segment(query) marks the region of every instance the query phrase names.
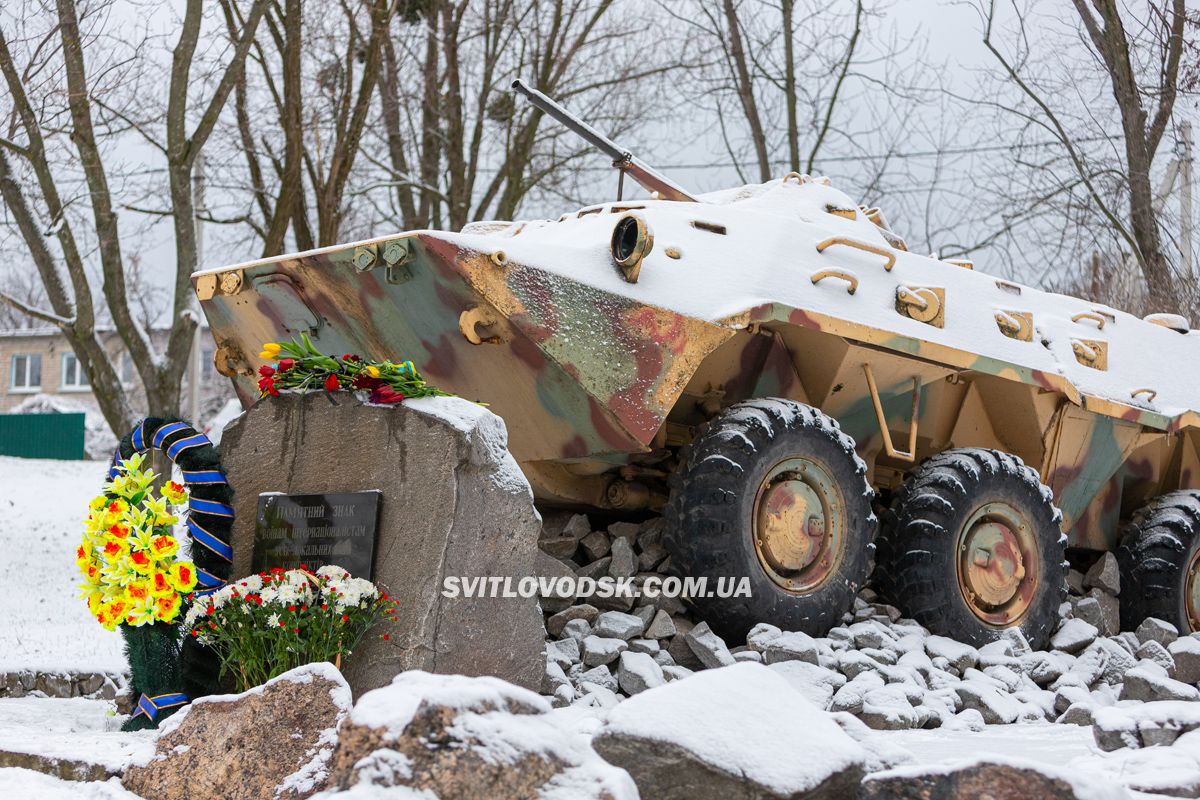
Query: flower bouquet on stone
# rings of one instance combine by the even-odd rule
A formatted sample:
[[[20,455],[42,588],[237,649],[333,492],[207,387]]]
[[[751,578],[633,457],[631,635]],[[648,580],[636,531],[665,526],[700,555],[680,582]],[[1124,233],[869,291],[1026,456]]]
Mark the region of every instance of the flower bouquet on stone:
[[[340,667],[342,658],[349,656],[365,635],[385,619],[395,620],[396,601],[368,580],[352,577],[343,567],[323,566],[313,572],[304,567],[288,570],[277,569],[247,577],[226,586],[190,608],[184,620],[189,634],[218,652],[223,676],[231,676],[241,693],[289,670],[308,663],[328,661]]]
[[[345,391],[362,391],[367,393],[369,402],[380,404],[396,404],[408,398],[448,395],[424,381],[412,362],[373,361],[354,354],[345,354],[339,358],[324,354],[317,350],[305,334],[301,334],[299,341],[265,343],[259,357],[274,363],[259,367],[259,397],[278,396],[283,390],[300,393],[323,389],[328,392]]]

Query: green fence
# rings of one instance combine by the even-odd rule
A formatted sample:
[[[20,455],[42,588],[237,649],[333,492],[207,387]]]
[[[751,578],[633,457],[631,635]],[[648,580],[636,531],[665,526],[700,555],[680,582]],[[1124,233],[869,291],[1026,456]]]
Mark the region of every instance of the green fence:
[[[81,413],[59,413],[55,414],[0,414],[0,455],[34,458],[82,460],[85,456],[85,415]]]

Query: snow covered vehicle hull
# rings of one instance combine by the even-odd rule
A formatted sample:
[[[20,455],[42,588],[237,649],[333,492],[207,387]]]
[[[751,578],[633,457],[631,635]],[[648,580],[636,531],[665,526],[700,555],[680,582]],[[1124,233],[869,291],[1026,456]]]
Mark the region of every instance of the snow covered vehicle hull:
[[[488,405],[508,423],[511,449],[543,503],[626,512],[665,509],[675,568],[717,574],[753,572],[765,599],[751,609],[696,602],[718,629],[743,629],[762,613],[813,630],[835,623],[866,576],[876,524],[871,508],[892,503],[880,536],[878,581],[897,604],[936,630],[946,597],[927,596],[918,610],[898,595],[930,582],[950,581],[965,615],[948,632],[983,640],[1015,624],[1042,639],[1063,585],[1061,529],[1072,547],[1093,552],[1118,549],[1122,525],[1159,496],[1200,489],[1200,335],[988,276],[963,265],[909,253],[877,216],[821,181],[793,177],[684,202],[655,200],[598,205],[550,221],[474,224],[459,233],[420,231],[198,273],[192,278],[218,346],[217,369],[233,378],[244,404],[254,402],[258,345],[306,331],[324,350],[413,359],[432,383]],[[931,516],[918,510],[925,482],[970,495],[942,498],[965,515],[944,520],[947,553],[935,566],[923,562],[915,545]],[[1200,630],[1200,588],[1185,577],[1197,556],[1189,531],[1177,575],[1141,575],[1130,550],[1123,558],[1130,581],[1175,580],[1176,622]],[[712,557],[723,537],[737,545],[741,561]],[[772,441],[796,448],[765,464]],[[1191,524],[1200,532],[1200,498]]]

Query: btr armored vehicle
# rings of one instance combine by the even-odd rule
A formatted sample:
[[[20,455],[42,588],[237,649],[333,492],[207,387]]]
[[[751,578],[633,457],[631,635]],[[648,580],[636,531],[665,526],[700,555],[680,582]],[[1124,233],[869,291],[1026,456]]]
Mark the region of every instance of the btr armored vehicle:
[[[935,632],[981,643],[1019,627],[1036,646],[1047,642],[1064,596],[1067,547],[1080,562],[1114,549],[1121,565],[1121,613],[1126,626],[1152,615],[1200,631],[1200,334],[1177,315],[1137,318],[1119,310],[990,276],[966,263],[912,253],[875,208],[865,208],[824,180],[792,173],[773,181],[693,197],[532,90],[518,87],[539,106],[600,146],[652,199],[603,202],[548,220],[472,223],[459,232],[415,231],[197,273],[192,279],[217,343],[217,369],[232,378],[244,403],[255,401],[259,344],[305,333],[327,352],[413,360],[431,383],[466,398],[485,402],[507,422],[511,449],[542,504],[615,511],[662,510],[673,571],[689,576],[749,577],[753,597],[692,599],[696,609],[720,634],[737,635],[758,621],[819,634],[838,622],[872,573],[880,595]]]

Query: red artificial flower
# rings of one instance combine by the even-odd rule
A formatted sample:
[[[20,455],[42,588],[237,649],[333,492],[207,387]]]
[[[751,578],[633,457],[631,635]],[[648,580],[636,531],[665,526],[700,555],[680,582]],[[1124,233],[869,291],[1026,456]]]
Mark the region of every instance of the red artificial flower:
[[[292,631],[296,634],[300,633],[299,632],[299,628],[296,628]]]
[[[389,386],[383,385],[373,390],[369,398],[372,403],[381,404],[394,404],[402,402],[405,398],[405,395],[397,392]]]
[[[344,623],[348,622],[348,615],[343,614],[342,617],[342,622]]]
[[[274,383],[274,377],[264,377],[259,380],[258,384],[260,392],[272,396],[278,396],[279,392]]]
[[[276,374],[276,370],[272,367],[268,365],[261,365],[258,371],[261,377],[266,378],[270,378]]]
[[[385,633],[384,633],[382,637],[384,641],[389,640],[390,637],[389,634]]]
[[[324,388],[329,392],[340,390],[340,383],[336,375],[331,374],[325,379]]]
[[[285,372],[293,368],[295,364],[294,360],[289,358],[278,361],[278,372]]]
[[[199,631],[195,629],[193,629],[190,634],[194,637],[198,637],[199,635]]]
[[[295,612],[297,607],[294,605],[289,605],[288,607],[288,611],[293,613]]]

